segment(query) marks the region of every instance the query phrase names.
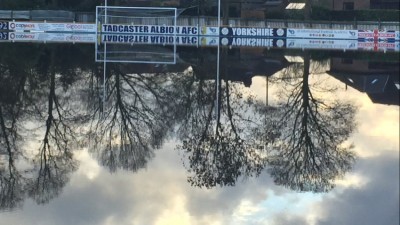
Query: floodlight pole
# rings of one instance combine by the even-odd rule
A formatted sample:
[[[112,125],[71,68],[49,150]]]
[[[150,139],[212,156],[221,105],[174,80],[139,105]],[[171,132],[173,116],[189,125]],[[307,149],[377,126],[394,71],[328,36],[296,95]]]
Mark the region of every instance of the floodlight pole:
[[[103,77],[103,113],[105,109],[106,95],[106,51],[107,43],[104,43],[104,56]],[[105,14],[104,23],[107,24],[107,0],[105,0]]]
[[[218,29],[220,29],[220,24],[221,26],[220,21],[221,23],[220,19],[221,15],[220,16],[221,6],[221,0],[218,0]],[[219,33],[219,30],[218,31]]]
[[[216,118],[218,118],[219,106],[219,94],[220,76],[220,58],[219,60],[220,54],[220,36],[219,38],[220,32],[220,24],[221,26],[220,19],[220,0],[218,0],[218,35],[217,58],[217,70],[216,87]]]

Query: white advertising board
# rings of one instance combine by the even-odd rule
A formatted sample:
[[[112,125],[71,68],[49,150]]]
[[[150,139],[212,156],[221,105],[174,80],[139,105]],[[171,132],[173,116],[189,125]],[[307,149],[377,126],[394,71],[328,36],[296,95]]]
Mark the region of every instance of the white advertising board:
[[[162,35],[164,36],[156,35],[141,35],[121,34],[101,34],[101,43],[116,43],[127,44],[125,43],[132,44],[130,43],[139,44],[147,44],[170,45],[175,45],[173,44],[181,45],[196,46],[198,43],[198,36],[180,36]]]
[[[200,37],[200,40],[199,45],[204,46],[218,46],[219,44],[219,37],[215,37],[207,36],[205,37]]]
[[[210,27],[202,26],[200,29],[200,33],[199,33],[200,35],[211,36],[218,36],[219,34],[219,28],[217,27]]]
[[[92,33],[96,32],[96,25],[94,24],[78,23],[45,23],[23,22],[9,22],[9,30],[16,31],[16,32],[29,31],[53,32],[85,32]]]
[[[306,49],[337,49],[356,50],[357,48],[357,40],[331,40],[311,39],[287,39],[286,42],[286,46],[287,48]]]
[[[154,34],[173,35],[174,33],[174,26],[154,25],[132,25],[112,24],[102,24],[101,27],[101,32],[104,33],[110,33],[133,34]],[[179,35],[197,35],[198,33],[198,27],[196,26],[176,26],[176,34]]]
[[[387,51],[385,50],[394,51],[398,50],[398,42],[358,42],[358,49],[372,51]]]
[[[326,39],[357,39],[358,37],[358,31],[356,30],[338,30],[318,29],[287,29],[286,37],[291,38],[305,38]]]
[[[66,33],[40,33],[20,32],[10,32],[9,35],[9,41],[25,42],[58,42],[69,43],[67,42],[74,43],[95,43],[96,39],[96,35],[94,34],[82,33],[78,34]]]
[[[379,30],[375,29],[377,30],[359,30],[358,33],[358,38],[363,39],[393,39],[393,41],[396,37],[396,31],[388,30]]]

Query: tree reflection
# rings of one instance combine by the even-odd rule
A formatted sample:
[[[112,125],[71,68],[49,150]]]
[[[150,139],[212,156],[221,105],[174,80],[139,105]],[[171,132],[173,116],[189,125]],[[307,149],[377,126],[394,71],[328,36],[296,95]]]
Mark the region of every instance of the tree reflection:
[[[26,173],[22,171],[16,166],[16,162],[24,156],[20,143],[22,138],[20,134],[22,129],[21,121],[19,121],[22,116],[22,110],[24,90],[25,83],[29,74],[25,68],[14,58],[4,58],[0,55],[0,210],[11,210],[22,205],[22,203],[25,197]],[[5,53],[10,53],[5,50],[7,49],[3,49]],[[14,51],[18,51],[18,49],[14,49]]]
[[[103,112],[99,103],[92,106],[94,112],[93,117],[93,121],[90,131],[90,137],[92,141],[91,151],[95,154],[99,161],[102,165],[108,167],[112,173],[119,169],[129,170],[134,172],[146,165],[148,160],[152,158],[154,154],[153,151],[161,145],[167,133],[169,120],[167,106],[173,102],[168,92],[162,85],[167,81],[166,77],[155,74],[130,74],[123,72],[121,65],[110,65],[110,70],[108,74],[113,73],[107,81],[107,101]]]
[[[57,61],[58,50],[62,52],[63,47],[45,46],[40,48],[23,46],[22,50],[29,51],[34,49],[35,54],[29,54],[24,60],[14,61],[20,58],[13,55],[22,53],[13,49],[19,50],[19,46],[11,46],[3,50],[8,53],[8,58],[1,58],[0,65],[1,70],[0,77],[1,92],[0,105],[0,149],[1,157],[0,170],[2,209],[12,209],[21,205],[24,199],[28,197],[35,199],[38,204],[46,203],[60,193],[68,180],[70,173],[77,168],[76,163],[72,156],[72,152],[76,146],[76,125],[82,124],[85,119],[84,112],[80,111],[79,104],[74,104],[76,101],[68,87],[76,81],[64,78],[77,75],[78,70],[64,67],[59,65],[65,62]],[[65,88],[60,88],[62,83]],[[38,152],[34,151],[37,146]],[[27,143],[32,146],[28,148]]]
[[[0,210],[10,210],[17,207],[21,206],[24,196],[24,181],[21,175],[15,166],[15,159],[17,154],[16,147],[15,136],[16,138],[15,126],[12,122],[10,127],[6,125],[5,115],[3,112],[3,107],[0,103],[0,171]]]
[[[351,103],[347,103],[343,100],[335,100],[329,101],[316,96],[309,83],[310,65],[310,56],[308,52],[304,53],[304,65],[302,79],[295,79],[287,83],[292,87],[286,99],[280,105],[271,116],[278,114],[280,119],[279,120],[267,119],[266,129],[269,134],[273,133],[272,138],[269,144],[270,154],[268,158],[268,162],[270,166],[268,170],[276,184],[284,186],[294,190],[302,191],[325,192],[331,190],[334,186],[334,181],[342,176],[351,169],[355,159],[354,153],[350,150],[352,146],[345,146],[345,142],[353,131],[355,127],[354,117],[355,113],[355,108]],[[280,132],[271,131],[271,128]]]
[[[29,196],[36,200],[37,203],[41,204],[46,203],[51,199],[58,196],[64,186],[69,179],[69,174],[77,168],[76,163],[72,156],[72,149],[75,138],[76,135],[73,126],[73,121],[80,121],[79,114],[74,114],[65,101],[63,105],[56,93],[56,73],[54,68],[50,68],[50,81],[47,105],[47,113],[45,121],[46,121],[43,139],[41,141],[39,152],[35,157],[33,161],[38,174],[35,180],[34,178],[29,188]]]
[[[254,98],[244,96],[238,85],[231,85],[226,73],[226,67],[221,70],[222,76],[219,85],[214,81],[200,79],[195,83],[192,77],[191,82],[188,82],[191,86],[186,89],[183,105],[185,105],[186,110],[183,116],[181,115],[184,119],[180,125],[179,134],[183,144],[177,147],[181,151],[186,155],[189,171],[194,175],[188,176],[188,182],[194,186],[210,188],[216,186],[233,186],[239,177],[244,177],[258,175],[264,166],[264,161],[259,151],[257,151],[254,138],[250,134],[250,130],[256,126],[255,119],[250,110]],[[203,73],[207,73],[205,65],[199,64],[200,68],[194,67],[194,72]],[[223,51],[222,60],[226,60],[227,53]],[[198,76],[208,77],[203,75]]]

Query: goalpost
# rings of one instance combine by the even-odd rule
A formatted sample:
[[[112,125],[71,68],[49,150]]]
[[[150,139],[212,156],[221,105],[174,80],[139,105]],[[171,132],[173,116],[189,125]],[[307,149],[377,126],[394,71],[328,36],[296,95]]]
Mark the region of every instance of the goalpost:
[[[96,42],[96,62],[142,63],[165,64],[176,64],[176,32],[177,8],[151,7],[129,7],[107,6],[96,6],[96,23],[97,29],[96,33],[97,37]],[[168,42],[169,46],[157,45],[153,40],[158,40],[161,35],[164,39],[173,40]]]

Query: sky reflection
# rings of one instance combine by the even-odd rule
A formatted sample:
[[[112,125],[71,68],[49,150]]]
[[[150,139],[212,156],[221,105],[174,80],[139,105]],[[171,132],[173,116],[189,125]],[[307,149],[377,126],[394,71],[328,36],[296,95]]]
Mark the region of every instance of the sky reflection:
[[[230,224],[237,225],[241,224],[268,225],[302,224],[315,225],[341,224],[348,225],[356,224],[371,225],[381,224],[394,225],[399,222],[399,192],[398,121],[399,107],[374,104],[362,93],[350,89],[335,93],[338,98],[350,96],[360,106],[356,118],[360,126],[357,133],[353,134],[349,141],[353,142],[359,157],[353,171],[346,174],[343,180],[337,182],[337,186],[332,192],[320,194],[299,193],[274,185],[273,181],[265,171],[257,178],[251,178],[238,182],[236,186],[210,189],[193,188],[187,182],[187,173],[182,166],[181,155],[175,150],[176,142],[168,142],[160,150],[156,151],[154,159],[148,163],[147,168],[134,173],[122,170],[111,174],[106,168],[102,167],[88,154],[87,148],[74,153],[80,164],[79,169],[74,173],[59,197],[44,205],[38,205],[31,200],[26,201],[22,210],[1,213],[3,224],[60,224],[86,224],[106,225],[117,224],[199,224]],[[265,78],[255,77],[252,88],[261,98],[265,97],[265,88]]]

